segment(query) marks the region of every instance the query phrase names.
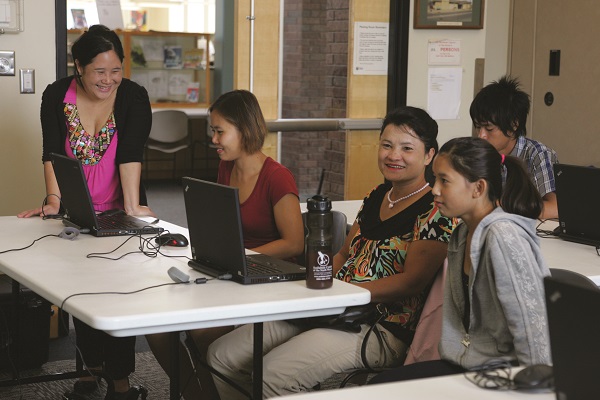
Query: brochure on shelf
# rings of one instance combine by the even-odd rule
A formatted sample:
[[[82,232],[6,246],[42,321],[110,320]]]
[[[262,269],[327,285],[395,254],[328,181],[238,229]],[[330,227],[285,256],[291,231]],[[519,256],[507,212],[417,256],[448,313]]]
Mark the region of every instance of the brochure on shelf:
[[[182,48],[181,46],[164,46],[164,67],[169,69],[180,69],[183,67]]]

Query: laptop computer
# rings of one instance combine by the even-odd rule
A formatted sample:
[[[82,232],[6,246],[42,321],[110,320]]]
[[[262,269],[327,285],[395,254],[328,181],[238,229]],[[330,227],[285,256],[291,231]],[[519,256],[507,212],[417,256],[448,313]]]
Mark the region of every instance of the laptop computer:
[[[559,237],[565,240],[596,246],[600,245],[600,214],[589,209],[589,205],[596,204],[600,196],[600,168],[578,166],[565,164],[554,164],[557,202],[559,217]]]
[[[251,284],[298,280],[302,280],[306,278],[305,268],[299,265],[272,257],[260,254],[246,256],[243,238],[238,189],[232,187],[192,178],[183,177],[184,200],[188,224],[190,242],[193,260],[189,262],[189,266],[205,274],[216,277],[227,274],[231,274],[233,280],[242,284]]]
[[[51,160],[61,194],[61,200],[66,216],[63,220],[63,224],[81,229],[89,229],[91,234],[95,236],[110,236],[144,234],[156,234],[162,232],[163,228],[151,225],[143,220],[128,215],[124,212],[101,214],[95,212],[81,163],[79,160],[61,155],[52,153]]]
[[[595,397],[594,393],[600,393],[600,381],[597,374],[600,369],[600,320],[597,313],[600,308],[600,290],[585,287],[553,278],[548,276],[544,281],[545,287],[549,329],[555,386],[557,399],[566,400],[586,400]]]

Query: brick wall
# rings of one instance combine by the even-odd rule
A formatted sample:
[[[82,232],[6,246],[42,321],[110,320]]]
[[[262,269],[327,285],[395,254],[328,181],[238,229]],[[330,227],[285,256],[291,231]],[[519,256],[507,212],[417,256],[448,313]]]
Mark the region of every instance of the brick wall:
[[[348,22],[349,0],[286,0],[285,7],[282,118],[344,118],[346,114],[347,68],[348,52]],[[317,192],[322,169],[326,170],[322,193],[334,200],[342,200],[344,191],[345,133],[340,131],[329,132],[287,132],[282,134],[282,163],[288,167],[296,177],[302,201]]]

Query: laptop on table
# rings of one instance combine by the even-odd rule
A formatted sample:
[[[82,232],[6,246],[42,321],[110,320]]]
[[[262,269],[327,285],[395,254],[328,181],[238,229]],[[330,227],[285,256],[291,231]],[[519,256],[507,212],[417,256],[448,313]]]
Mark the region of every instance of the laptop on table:
[[[559,238],[588,245],[600,246],[600,215],[594,207],[600,197],[600,168],[578,166],[565,164],[554,164],[554,171],[559,219]]]
[[[153,226],[138,218],[127,215],[124,211],[101,214],[96,214],[89,191],[81,162],[76,159],[52,153],[51,160],[61,194],[61,201],[67,215],[63,220],[63,224],[80,229],[89,229],[91,234],[95,236],[111,236],[145,234],[156,234],[162,232],[164,228]]]
[[[306,278],[305,268],[299,265],[272,257],[260,254],[246,256],[243,238],[238,189],[236,188],[188,177],[183,177],[183,185],[185,206],[188,224],[190,242],[193,260],[188,263],[190,267],[210,276],[217,277],[227,274],[231,274],[231,279],[242,284],[251,284],[298,280],[302,280]]]
[[[570,282],[566,282],[547,276],[544,280],[546,296],[546,300],[556,398],[562,400],[586,400],[594,398],[600,393],[600,381],[598,377],[600,366],[600,319],[597,314],[600,307],[600,290],[581,286]]]

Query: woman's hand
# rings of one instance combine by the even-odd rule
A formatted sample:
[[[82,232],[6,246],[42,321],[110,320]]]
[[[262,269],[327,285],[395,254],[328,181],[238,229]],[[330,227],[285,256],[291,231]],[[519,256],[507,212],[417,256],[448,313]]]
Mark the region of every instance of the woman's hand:
[[[28,218],[33,216],[46,215],[54,215],[58,214],[59,210],[59,206],[52,204],[49,204],[34,209],[24,211],[17,214],[17,218]]]
[[[139,217],[148,216],[156,218],[157,217],[155,213],[147,206],[137,205],[137,206],[130,209],[126,208],[126,210],[125,210],[128,215],[137,216]]]

